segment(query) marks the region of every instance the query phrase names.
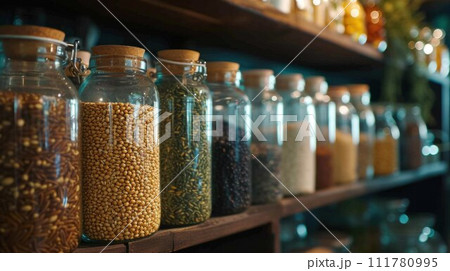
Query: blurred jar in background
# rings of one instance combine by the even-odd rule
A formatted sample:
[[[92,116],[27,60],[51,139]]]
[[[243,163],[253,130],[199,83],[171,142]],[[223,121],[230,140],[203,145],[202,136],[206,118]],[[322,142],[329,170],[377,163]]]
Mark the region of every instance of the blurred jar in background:
[[[315,24],[321,27],[325,27],[327,24],[327,10],[329,5],[329,1],[327,0],[312,0],[314,11],[314,20]]]
[[[313,98],[313,102],[315,106],[317,127],[316,132],[317,141],[316,156],[316,188],[317,190],[329,188],[333,185],[334,175],[334,166],[333,162],[334,158],[334,147],[336,136],[336,105],[327,94],[328,89],[328,85],[324,77],[318,76],[306,78],[305,92]]]
[[[419,168],[423,163],[424,158],[422,152],[424,146],[427,139],[427,133],[428,135],[427,127],[422,117],[420,107],[412,104],[404,104],[406,105],[401,105],[397,108],[396,117],[398,121],[398,125],[400,130],[400,166],[402,170],[406,170]]]
[[[334,184],[346,184],[354,182],[358,179],[358,171],[357,167],[359,136],[359,118],[354,107],[350,102],[350,94],[346,86],[335,86],[329,88],[328,94],[335,103],[336,105],[336,137],[334,163]]]
[[[294,8],[293,9],[298,18],[305,21],[310,22],[314,22],[314,8],[312,2],[312,0],[297,0],[293,1]]]
[[[284,128],[284,138],[282,152],[281,179],[289,191],[285,190],[285,195],[298,194],[309,194],[315,192],[315,172],[316,168],[315,161],[316,142],[315,135],[315,110],[312,98],[304,92],[305,82],[301,74],[289,74],[278,76],[276,80],[276,91],[283,97],[284,119],[285,117]]]
[[[369,86],[364,84],[360,84],[356,85],[349,85],[347,86],[351,94],[351,102],[354,106],[359,117],[360,123],[360,139],[358,149],[358,173],[360,179],[369,179],[373,177],[373,150],[375,138],[375,117],[371,108],[370,107],[370,97]]]
[[[330,0],[329,3],[327,11],[327,24],[329,24],[329,28],[330,28],[339,33],[342,34],[345,32],[345,29],[343,21],[344,11],[343,12],[342,0]]]
[[[398,171],[398,144],[400,133],[392,114],[392,107],[388,105],[378,104],[373,104],[372,108],[375,115],[376,122],[376,135],[374,151],[374,169],[375,175],[388,175]]]
[[[373,44],[379,51],[384,52],[387,47],[386,39],[384,15],[379,5],[380,0],[365,0],[366,25],[367,31],[367,42]]]
[[[367,41],[366,18],[365,17],[366,15],[363,7],[359,1],[355,0],[343,0],[344,14],[344,18],[343,18],[345,29],[345,34],[350,35],[353,39],[361,44],[365,44]]]

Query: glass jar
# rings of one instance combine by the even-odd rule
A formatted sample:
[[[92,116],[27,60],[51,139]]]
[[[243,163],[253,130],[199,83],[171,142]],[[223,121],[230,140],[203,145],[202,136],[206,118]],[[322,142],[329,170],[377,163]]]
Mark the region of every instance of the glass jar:
[[[388,175],[394,173],[398,170],[398,142],[400,134],[397,124],[393,118],[391,106],[380,104],[373,104],[372,108],[374,112],[376,121],[375,123],[376,131],[374,150],[374,175]]]
[[[343,11],[342,0],[335,0],[331,1],[331,0],[329,2],[327,13],[327,24],[329,24],[329,27],[338,33],[343,34],[345,31],[345,29],[343,21],[344,12]]]
[[[334,166],[333,162],[334,158],[334,147],[336,136],[336,105],[327,94],[328,85],[324,77],[318,76],[306,78],[305,92],[313,98],[313,103],[315,107],[316,117],[316,136],[317,140],[316,153],[316,188],[317,190],[329,188],[333,185],[334,175]]]
[[[158,230],[160,222],[159,175],[159,159],[158,122],[159,100],[155,86],[146,75],[146,62],[143,58],[145,50],[136,47],[117,45],[103,45],[92,48],[93,55],[90,62],[91,73],[80,88],[82,137],[83,193],[83,239],[87,241],[126,241],[148,236]]]
[[[358,161],[359,129],[359,117],[354,107],[350,102],[350,95],[347,88],[343,86],[337,86],[333,87],[330,87],[328,93],[333,101],[336,103],[336,137],[334,163],[334,184],[346,184],[355,182],[358,178]]]
[[[364,45],[367,42],[366,15],[363,7],[358,0],[344,0],[343,2],[344,12],[344,16],[343,20],[345,28],[345,34],[349,35],[356,41]]]
[[[329,6],[328,0],[312,0],[314,11],[314,20],[315,24],[321,27],[325,27],[327,24],[327,16],[328,4]]]
[[[212,145],[212,183],[213,215],[227,215],[241,212],[247,209],[251,203],[251,154],[250,150],[251,136],[251,128],[246,125],[245,121],[251,114],[251,104],[247,96],[238,88],[239,84],[239,64],[232,62],[207,62],[208,78],[208,86],[211,91],[213,98],[213,114],[214,118],[213,126],[215,123]]]
[[[0,26],[0,252],[71,252],[77,248],[81,234],[81,174],[78,117],[79,103],[75,87],[65,75],[63,65],[67,57],[66,50],[67,44],[62,42],[65,34],[59,30],[35,26]]]
[[[367,41],[378,49],[379,51],[384,52],[387,47],[386,40],[385,25],[385,21],[384,16],[382,10],[379,5],[379,0],[365,0],[365,6],[364,6],[366,17]]]
[[[351,94],[351,102],[354,106],[359,117],[360,122],[359,123],[360,130],[358,150],[358,177],[361,179],[371,179],[374,173],[373,166],[373,151],[375,139],[375,117],[370,105],[370,97],[369,86],[364,84],[359,84],[357,85],[349,85],[347,86]]]
[[[293,1],[294,5],[294,9],[296,13],[297,16],[302,20],[309,22],[314,22],[314,8],[312,2],[312,0],[297,0]]]
[[[168,114],[160,123],[161,139],[161,174],[162,224],[168,226],[183,226],[197,224],[205,221],[210,217],[212,205],[211,192],[211,127],[212,103],[209,90],[205,83],[206,75],[206,65],[199,60],[200,53],[190,50],[164,50],[158,52],[158,57],[161,63],[157,63],[157,79],[156,83],[161,97],[161,106],[162,114]]]
[[[400,132],[400,166],[402,170],[416,169],[420,167],[423,163],[424,158],[422,152],[424,146],[428,135],[427,127],[422,117],[420,107],[416,105],[411,104],[409,105],[400,105],[397,110],[396,115]]]
[[[285,190],[285,195],[308,194],[315,192],[315,154],[316,149],[315,128],[315,109],[313,103],[312,98],[304,92],[305,82],[301,74],[290,74],[286,75],[279,75],[276,80],[276,90],[283,97],[284,119],[284,137],[282,149],[281,170],[282,181],[289,191]]]
[[[251,147],[251,151],[254,156],[252,160],[252,200],[252,204],[262,204],[276,202],[282,198],[284,188],[280,181],[282,150],[283,128],[282,122],[280,116],[282,120],[283,108],[282,99],[280,95],[274,91],[274,86],[275,80],[272,70],[250,70],[243,73],[245,91],[252,103],[252,115],[253,129],[260,132],[253,131],[253,135]]]

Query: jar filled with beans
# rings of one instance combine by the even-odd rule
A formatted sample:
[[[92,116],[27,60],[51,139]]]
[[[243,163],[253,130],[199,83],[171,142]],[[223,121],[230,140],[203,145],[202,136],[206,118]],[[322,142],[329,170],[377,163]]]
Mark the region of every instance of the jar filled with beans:
[[[161,140],[161,172],[162,224],[171,227],[197,224],[205,221],[210,217],[212,209],[211,188],[211,126],[212,104],[209,90],[205,83],[206,75],[205,63],[199,60],[200,53],[190,50],[164,50],[158,52],[157,77],[156,83],[161,96],[162,119],[160,124]]]
[[[141,48],[117,45],[103,45],[92,48],[93,55],[90,62],[91,73],[80,88],[82,136],[83,202],[83,238],[87,241],[114,241],[119,242],[148,236],[157,230],[160,224],[160,185],[158,125],[159,98],[155,86],[146,74],[147,68],[143,56],[145,51]]]
[[[62,67],[66,57],[67,44],[63,42],[65,33],[55,29],[33,26],[0,26],[0,100],[0,252],[70,252],[77,248],[81,234],[81,219],[80,152],[78,118],[79,104],[75,88],[66,76]]]

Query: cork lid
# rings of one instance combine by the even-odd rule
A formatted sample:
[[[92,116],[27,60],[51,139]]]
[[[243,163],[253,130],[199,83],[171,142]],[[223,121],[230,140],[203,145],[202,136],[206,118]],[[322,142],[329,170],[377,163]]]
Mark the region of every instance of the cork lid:
[[[347,85],[348,90],[351,94],[352,95],[360,95],[369,92],[369,86],[366,84],[350,84],[352,85]]]
[[[65,33],[59,30],[52,28],[39,26],[29,25],[18,26],[12,25],[0,25],[0,35],[14,35],[33,36],[52,39],[63,41],[65,36]]]
[[[168,49],[166,50],[162,50],[157,53],[158,57],[168,60],[184,62],[191,62],[198,61],[200,56],[200,53],[196,51],[192,50],[184,49]]]
[[[227,71],[238,71],[240,66],[239,63],[233,62],[219,61],[215,61],[217,62],[209,62],[206,64],[208,73],[222,72]]]
[[[349,94],[348,88],[345,86],[330,86],[328,89],[328,95],[332,97],[340,97],[344,95]]]
[[[269,86],[273,87],[273,82],[271,82],[271,78],[272,78],[274,73],[273,70],[267,69],[255,69],[253,70],[249,70],[242,73],[242,75],[244,82],[244,86],[247,87],[256,87],[260,88],[262,87]]]
[[[314,93],[317,92],[323,93],[323,94],[327,93],[328,87],[328,85],[325,79],[325,77],[321,76],[312,76],[314,77],[310,77],[306,78],[305,85],[305,87],[306,91]]]
[[[143,57],[145,53],[145,49],[138,47],[122,45],[100,45],[92,48],[92,52],[93,56],[101,55],[105,55],[126,56],[130,56]]]
[[[285,74],[279,75],[276,79],[276,89],[279,90],[283,91],[288,90],[293,90],[297,89],[302,91],[304,87],[304,80],[302,74],[298,73],[294,73],[292,74]]]

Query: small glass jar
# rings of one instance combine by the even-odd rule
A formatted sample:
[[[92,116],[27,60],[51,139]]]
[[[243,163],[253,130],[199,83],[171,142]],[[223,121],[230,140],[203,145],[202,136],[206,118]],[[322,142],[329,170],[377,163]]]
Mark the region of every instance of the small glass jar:
[[[424,158],[422,152],[424,146],[427,139],[428,132],[427,127],[422,117],[420,107],[416,105],[411,104],[409,105],[401,105],[397,108],[396,115],[400,132],[400,168],[403,170],[418,169],[423,163]]]
[[[251,104],[247,96],[238,88],[239,84],[239,64],[232,62],[207,62],[208,78],[208,86],[211,91],[213,99],[213,126],[215,123],[212,145],[212,188],[213,216],[226,215],[238,213],[247,209],[251,204],[251,160],[252,158],[250,150],[251,138],[251,130],[250,126],[246,125],[245,120],[251,116]]]
[[[333,87],[330,87],[328,93],[333,101],[336,103],[336,138],[334,164],[334,184],[346,184],[355,182],[358,178],[358,161],[359,129],[359,118],[355,108],[350,102],[350,95],[347,88],[343,86],[337,86]]]
[[[252,160],[252,204],[261,204],[277,202],[282,198],[284,188],[280,181],[282,150],[283,128],[282,121],[283,105],[281,96],[273,90],[275,81],[272,70],[250,70],[243,73],[245,92],[252,101],[252,122],[259,133],[253,132],[251,151],[254,156]]]
[[[374,171],[375,175],[388,175],[394,173],[398,170],[398,151],[399,153],[398,144],[400,133],[392,114],[392,107],[388,105],[378,104],[373,104],[372,108],[374,112],[376,121],[376,135],[374,149]]]
[[[351,94],[351,102],[354,106],[359,117],[360,123],[359,121],[360,132],[358,150],[358,177],[361,179],[371,179],[374,173],[373,166],[373,151],[375,139],[375,117],[370,105],[370,97],[369,86],[364,84],[359,84],[357,85],[349,85],[347,86]]]
[[[136,47],[117,45],[103,45],[92,48],[93,55],[90,62],[91,73],[80,88],[82,137],[83,193],[83,240],[104,242],[111,241],[121,242],[148,236],[158,230],[160,222],[160,206],[159,189],[160,185],[158,126],[159,99],[155,86],[146,75],[146,62],[143,57],[145,50]]]
[[[385,19],[382,10],[379,5],[380,0],[365,0],[365,5],[364,7],[366,15],[367,40],[367,42],[371,44],[379,50],[379,51],[384,52],[387,47],[386,41],[385,24]]]
[[[310,22],[314,22],[314,7],[312,3],[312,0],[295,0],[294,2],[293,0],[294,6],[294,10],[299,19],[305,21]]]
[[[343,2],[344,12],[344,16],[343,20],[345,28],[345,34],[350,35],[353,39],[361,44],[365,44],[367,42],[366,15],[363,7],[358,0],[344,0]]]
[[[314,11],[314,20],[315,24],[321,27],[325,27],[327,24],[327,19],[328,13],[327,15],[328,7],[329,3],[328,0],[312,0]]]
[[[157,79],[156,83],[161,97],[161,107],[162,113],[167,115],[160,122],[161,140],[161,176],[162,224],[166,226],[183,226],[197,224],[205,221],[210,217],[212,209],[211,188],[211,127],[212,103],[209,90],[205,83],[206,75],[206,67],[204,63],[199,61],[200,53],[190,50],[165,50],[157,52],[160,63],[157,63]]]
[[[281,169],[281,180],[289,191],[285,191],[284,195],[310,194],[315,192],[315,171],[316,141],[315,137],[316,133],[315,116],[315,110],[312,98],[304,92],[305,82],[301,74],[289,74],[287,75],[279,75],[276,80],[276,90],[283,97],[284,117],[284,137],[282,150]]]
[[[305,93],[313,98],[313,103],[315,107],[317,128],[316,131],[317,144],[316,149],[316,188],[317,190],[329,188],[333,185],[334,177],[334,166],[333,162],[334,158],[334,147],[336,136],[336,105],[327,94],[328,89],[328,85],[324,77],[318,76],[306,78]]]
[[[77,248],[81,234],[81,175],[79,133],[79,102],[75,87],[65,75],[63,67],[67,57],[66,50],[67,44],[63,42],[65,33],[55,29],[35,26],[0,26],[0,252],[71,252]]]

